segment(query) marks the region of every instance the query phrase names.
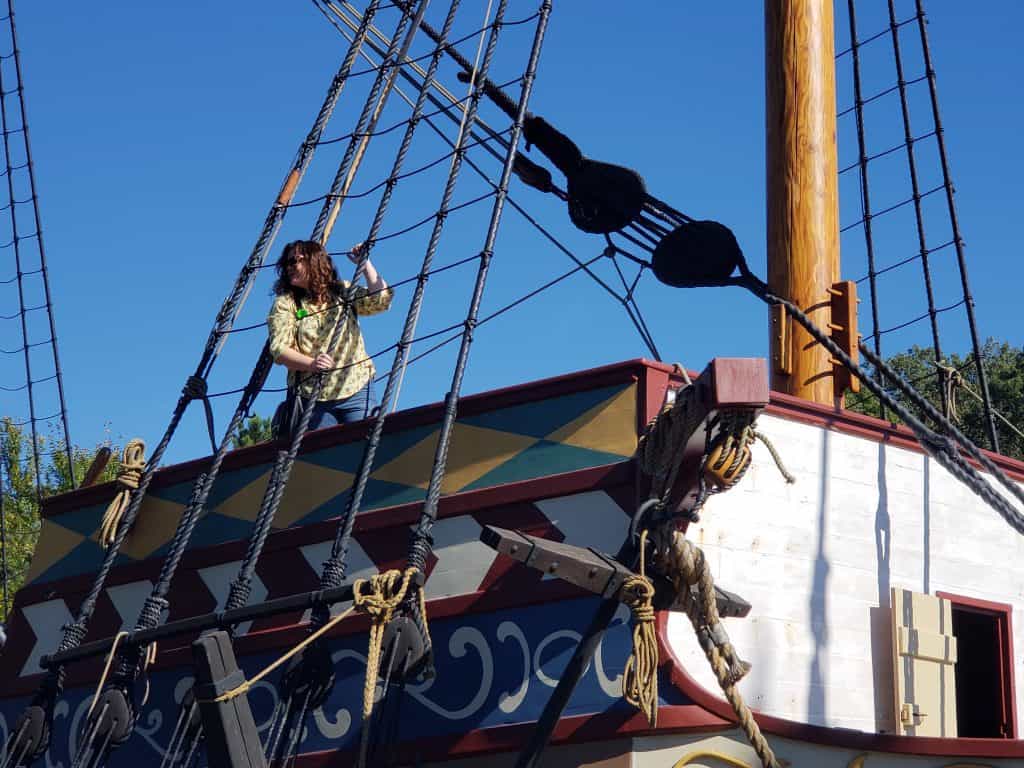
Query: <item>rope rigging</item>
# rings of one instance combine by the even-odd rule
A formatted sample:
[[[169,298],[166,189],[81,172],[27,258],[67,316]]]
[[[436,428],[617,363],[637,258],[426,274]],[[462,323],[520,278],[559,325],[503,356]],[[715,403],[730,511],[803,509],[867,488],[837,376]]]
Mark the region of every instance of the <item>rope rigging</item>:
[[[561,252],[577,264],[596,283],[623,306],[631,322],[655,359],[661,358],[651,336],[645,327],[640,309],[633,298],[620,295],[546,228],[539,223],[513,196],[509,195],[507,201],[530,225]],[[550,181],[550,173],[536,165],[522,154],[516,154],[514,172],[528,184],[549,191],[564,200],[567,195]],[[349,40],[349,36],[338,22],[353,30],[360,15],[349,2],[342,2],[348,13],[329,0],[315,0],[316,6],[335,27]],[[448,107],[430,92],[426,98],[457,126],[462,119],[451,112],[451,108],[462,102],[434,80],[433,86],[450,102]],[[477,115],[474,122],[507,150],[507,141],[489,126]],[[658,218],[671,223],[683,215],[675,211],[671,216],[652,204],[649,211]],[[465,161],[482,179],[493,187],[494,183],[472,158],[466,157]],[[428,116],[424,118],[433,131],[452,147],[454,142]],[[403,68],[399,74],[418,91],[421,87],[421,83]],[[481,146],[500,162],[502,156],[487,142],[481,142]],[[403,100],[412,107],[413,101],[397,86],[396,91]],[[387,37],[371,25],[371,33],[380,40],[387,41]],[[369,38],[366,44],[379,55],[381,49]],[[411,68],[423,75],[414,63]],[[360,54],[369,61],[369,56],[364,51]],[[537,180],[545,177],[547,186]],[[470,132],[479,141],[478,135]],[[616,253],[622,253],[621,249],[616,249]]]
[[[25,391],[29,417],[17,426],[29,426],[36,501],[41,501],[43,493],[42,438],[38,427],[55,423],[63,441],[61,452],[69,468],[71,487],[76,483],[67,410],[43,235],[34,168],[30,144],[19,49],[12,0],[7,1],[7,16],[0,20],[10,52],[2,58],[12,61],[13,66],[0,67],[0,127],[3,138],[4,159],[0,175],[5,177],[6,203],[0,209],[9,212],[10,239],[0,249],[10,248],[15,274],[1,284],[16,284],[18,312],[4,315],[5,320],[18,320],[21,344],[13,353],[22,355],[25,384],[18,387],[1,387],[6,392]],[[46,361],[29,353],[34,347],[50,347]],[[31,232],[23,232],[24,219],[18,218],[26,205],[31,222]],[[35,385],[54,380],[56,392],[40,392]],[[36,342],[30,341],[41,324],[47,338]],[[44,313],[46,319],[31,317],[36,312]],[[54,411],[51,415],[40,416],[39,411]],[[0,485],[0,496],[7,491]],[[2,575],[7,577],[6,564]]]
[[[954,424],[920,394],[866,345],[860,343],[859,350],[878,373],[893,384],[942,431],[936,433],[878,383],[878,379],[859,365],[824,331],[815,324],[805,312],[791,302],[770,292],[766,284],[753,274],[740,253],[738,267],[739,274],[721,281],[708,282],[707,285],[743,287],[768,304],[782,305],[789,316],[795,320],[845,368],[851,372],[882,404],[898,416],[912,431],[925,452],[993,508],[1019,533],[1024,533],[1024,515],[995,490],[961,454],[959,448],[964,451],[1024,505],[1024,492]]]
[[[193,498],[181,520],[159,580],[143,608],[137,629],[142,630],[155,626],[166,603],[165,594],[220,468],[220,462],[231,446],[231,439],[263,385],[271,364],[269,345],[265,345],[250,381],[209,471],[196,481]],[[267,538],[293,463],[310,418],[313,404],[324,382],[321,375],[315,383],[314,396],[306,406],[289,450],[279,452],[250,537],[246,556],[230,589],[226,604],[228,610],[240,607],[248,601],[256,563]],[[354,179],[366,143],[353,137],[336,174],[331,190],[348,189]],[[381,88],[388,67],[381,66],[358,123],[372,130],[387,97],[387,88]],[[122,654],[117,681],[125,702],[131,701],[123,692],[132,682],[138,669],[137,652]],[[341,199],[328,194],[316,228],[324,241],[329,236],[331,226],[340,209]],[[355,297],[355,283],[366,259],[364,252],[332,336],[331,347],[343,329]],[[191,753],[200,737],[199,733],[184,729],[178,737]],[[83,755],[75,766],[91,765],[103,757],[103,749]],[[395,37],[396,42],[410,18],[403,13]],[[107,746],[115,746],[130,735],[130,728],[122,739],[109,739]],[[415,22],[406,39],[406,49],[415,31]],[[346,56],[346,62],[354,59],[354,55]],[[370,106],[376,104],[371,118]]]
[[[860,219],[841,227],[840,232],[863,230],[868,273],[857,282],[868,282],[871,307],[872,329],[864,338],[870,340],[875,357],[882,358],[882,336],[928,321],[930,334],[930,348],[936,364],[944,360],[938,316],[963,306],[977,367],[976,371],[989,446],[998,453],[999,441],[985,371],[981,362],[980,345],[974,312],[974,303],[967,278],[966,264],[945,148],[945,139],[939,114],[935,77],[926,31],[927,19],[920,0],[915,1],[915,14],[898,20],[894,0],[887,1],[888,26],[882,30],[863,39],[858,38],[855,0],[847,0],[850,46],[837,55],[837,59],[849,55],[852,71],[853,105],[838,112],[838,117],[854,114],[856,122],[857,160],[843,167],[840,174],[857,168],[859,177]],[[910,262],[919,262],[927,309],[906,320],[882,321],[878,277]],[[880,269],[876,266],[873,221],[912,205],[918,253]],[[904,150],[910,195],[884,208],[873,210],[869,186],[871,164]],[[899,109],[884,114],[899,114],[899,131],[902,141],[875,152],[868,152],[866,106],[891,94],[899,98]],[[864,76],[860,53],[864,46],[888,38],[893,80],[875,87],[871,96],[864,97]],[[961,296],[939,307],[932,255],[954,246]],[[926,233],[925,199],[943,191],[946,199],[945,215],[931,217],[942,229],[948,227],[952,236],[940,245],[930,245]],[[914,133],[910,105],[911,88],[926,81],[928,85],[928,99],[931,109],[931,127]],[[924,189],[917,148],[924,140],[933,141],[938,154],[941,182]],[[924,74],[907,79],[900,30],[916,24],[920,40],[920,59],[911,66]],[[938,390],[942,411],[948,411],[946,374],[937,367]],[[884,405],[880,417],[887,418]]]
[[[65,632],[59,651],[80,644],[95,606],[95,595],[102,587],[112,562],[137,514],[149,482],[189,402],[194,399],[203,399],[214,457],[210,469],[196,480],[192,495],[163,564],[160,576],[139,616],[136,631],[156,626],[166,605],[166,592],[219,472],[220,464],[241,422],[260,392],[277,391],[263,388],[271,362],[266,346],[260,355],[247,388],[211,394],[206,391],[206,379],[228,335],[261,327],[263,323],[240,328],[233,327],[287,209],[323,202],[312,236],[326,244],[345,200],[382,192],[362,256],[357,263],[349,292],[341,302],[341,315],[333,330],[330,347],[338,340],[355,300],[355,286],[376,243],[407,231],[378,236],[395,186],[399,181],[451,159],[451,167],[439,211],[413,227],[435,221],[420,272],[401,283],[416,283],[400,340],[369,358],[396,350],[391,371],[378,379],[387,381],[380,411],[366,440],[360,466],[336,533],[335,542],[321,574],[321,588],[335,587],[343,583],[353,526],[368,481],[389,408],[397,398],[402,375],[409,364],[458,339],[460,346],[448,393],[424,505],[409,547],[403,585],[396,590],[394,573],[388,575],[388,585],[375,583],[372,599],[357,589],[356,604],[375,605],[379,610],[371,641],[373,662],[368,664],[360,763],[366,763],[374,721],[373,687],[378,679],[383,631],[394,615],[412,622],[425,638],[422,663],[402,666],[398,679],[401,685],[410,673],[430,673],[432,651],[427,630],[422,584],[412,583],[410,574],[424,574],[433,545],[431,530],[437,515],[450,440],[471,345],[477,328],[579,271],[585,271],[621,303],[645,344],[660,359],[652,335],[636,301],[636,290],[645,270],[650,268],[660,279],[672,285],[736,285],[745,287],[767,303],[782,305],[787,312],[857,376],[880,401],[907,422],[929,454],[999,511],[1015,529],[1024,533],[1024,517],[996,494],[960,453],[961,449],[1001,481],[1009,482],[999,469],[951,423],[949,397],[944,397],[943,412],[935,409],[881,361],[880,336],[902,326],[873,332],[874,351],[861,347],[877,374],[873,388],[869,376],[795,305],[770,293],[765,285],[750,273],[731,231],[716,222],[696,221],[649,195],[637,172],[586,158],[569,138],[526,109],[550,7],[546,0],[538,13],[524,21],[504,22],[505,0],[499,2],[494,21],[458,41],[446,42],[459,2],[452,0],[446,25],[439,33],[422,21],[427,4],[397,1],[393,5],[401,11],[400,22],[391,38],[386,38],[370,23],[380,3],[373,1],[361,17],[343,68],[351,68],[357,55],[367,56],[362,47],[364,43],[381,55],[381,62],[368,70],[337,75],[331,86],[335,103],[348,76],[373,72],[377,75],[354,131],[335,139],[320,139],[326,120],[309,134],[275,202],[256,247],[217,318],[196,373],[188,378],[169,427],[146,469],[136,469],[136,489],[122,516],[105,527],[110,546],[99,575],[76,620]],[[506,201],[576,263],[574,268],[493,313],[480,317],[480,310],[500,217]],[[920,137],[910,136],[901,70],[900,88],[907,134],[905,143],[881,153],[867,155],[861,140],[861,160],[854,167],[859,168],[864,185],[861,220],[845,229],[863,225],[868,242],[869,271],[874,311],[875,277],[919,258],[928,283],[928,255],[955,243],[959,254],[961,246],[958,233],[952,242],[928,250],[920,214],[920,199],[944,188],[950,196],[953,190],[947,179],[943,185],[921,194],[915,177],[913,198],[872,215],[866,185],[868,163],[906,146],[913,177],[913,143],[921,138],[935,136],[941,140],[941,127]],[[311,632],[301,647],[292,650],[298,655],[281,682],[287,692],[274,716],[267,741],[267,753],[283,761],[293,757],[302,739],[303,722],[308,712],[324,700],[333,682],[324,666],[323,633],[340,618],[330,619],[328,608],[321,603],[314,612]],[[107,668],[113,665],[112,686],[101,686],[87,716],[87,737],[73,763],[76,768],[99,765],[112,747],[129,736],[138,710],[131,695],[124,694],[143,670],[142,650],[136,645],[114,643]],[[495,198],[485,242],[480,253],[449,266],[430,269],[447,215],[459,207],[449,204],[463,162],[468,163],[494,190],[464,205]],[[226,608],[231,610],[247,603],[255,570],[288,481],[291,469],[308,427],[314,403],[323,386],[325,372],[314,376],[314,394],[305,406],[287,451],[279,451],[249,541],[245,558],[232,585]],[[603,252],[586,260],[579,259],[547,232],[507,195],[512,172],[527,184],[568,202],[570,219],[581,230],[604,235],[607,245]],[[477,274],[465,321],[422,336],[415,335],[428,276],[469,261],[478,261]],[[875,269],[870,230],[872,219],[911,201],[916,208],[921,251],[913,257],[879,271]],[[32,702],[41,712],[26,712],[12,733],[4,768],[28,764],[46,751],[53,705],[63,686],[63,672],[58,668],[48,673],[44,696]],[[500,28],[507,23],[523,23],[534,19],[538,22],[528,67],[524,75],[499,86],[486,78]],[[657,664],[650,659],[650,596],[641,581],[633,585],[636,593],[637,632],[647,638],[636,645],[648,647],[638,652],[627,676],[633,696],[646,713],[656,713],[656,691],[652,699],[650,688]],[[737,482],[748,465],[750,444],[761,435],[751,429],[722,429],[729,438],[714,447],[717,451],[700,476],[717,477],[719,487]],[[401,128],[406,128],[390,174],[383,181],[356,195],[349,192],[370,139]],[[328,193],[301,202],[291,202],[314,147],[349,141]],[[452,151],[423,167],[404,173],[399,173],[419,121],[425,121],[451,145]],[[432,93],[438,64],[443,55],[450,55],[462,65],[471,95],[461,99],[448,95],[450,105],[439,105]],[[189,763],[197,751],[200,737],[198,726],[190,730],[189,723],[195,720],[193,703],[183,706],[172,739],[173,751],[169,748],[164,761],[169,765]],[[417,94],[411,117],[379,132],[376,126],[392,89],[409,101],[396,85],[398,76],[412,82]],[[242,397],[218,447],[214,442],[214,424],[209,399],[242,392]],[[476,117],[480,96],[486,94],[514,121],[509,129],[495,132]],[[533,143],[566,178],[566,190],[560,189],[551,179],[551,172],[515,153],[520,134],[527,138],[527,149]],[[495,183],[464,153],[477,146],[502,160],[501,178]],[[461,61],[454,44],[490,31],[482,62]],[[964,299],[948,307],[936,308],[930,284],[928,288],[929,312],[917,319],[930,318],[937,358],[940,354],[936,316],[965,304],[970,314],[972,301],[967,293]],[[938,431],[929,428],[888,392],[880,382],[891,382],[938,426]],[[622,288],[622,296],[589,269],[602,257],[610,258]],[[419,27],[437,39],[431,53],[411,59],[406,55]],[[442,114],[454,120],[460,129],[453,143],[430,119]],[[460,331],[424,352],[412,357],[411,345],[455,331]],[[691,563],[678,569],[686,574],[686,590],[705,576]],[[403,69],[404,65],[430,58],[428,69],[420,69],[420,82]],[[506,86],[522,83],[522,95],[515,103],[503,92]],[[622,269],[618,256],[639,264],[639,270],[630,278]],[[856,62],[860,45],[853,30],[851,1],[852,58]],[[712,653],[705,649],[724,689],[731,677],[719,675]],[[108,695],[111,689],[122,690],[125,709]],[[388,693],[394,665],[387,661],[384,689]],[[943,368],[938,369],[948,385],[942,392],[948,392],[954,376]],[[313,0],[337,16],[341,16],[332,2]],[[369,35],[382,37],[387,43],[386,51],[375,46]],[[860,87],[858,75],[857,116],[862,131]],[[1011,491],[1024,504],[1024,495],[1011,483]],[[632,247],[652,258],[647,260],[626,249]],[[428,114],[422,110],[429,101],[437,110]],[[672,485],[669,466],[662,481]],[[761,755],[766,765],[774,765],[774,758]],[[977,354],[978,368],[984,386],[984,372]],[[632,245],[618,246],[613,235]],[[890,28],[895,41],[897,24],[894,19]],[[695,256],[698,252],[709,256],[701,262]],[[461,118],[452,113],[462,106]],[[715,481],[704,492],[714,492]],[[874,329],[880,328],[876,311]],[[487,135],[477,134],[475,127],[481,128]],[[741,277],[731,277],[737,267]],[[928,80],[934,87],[930,66]],[[505,149],[503,158],[496,147]],[[704,627],[710,621],[704,614]]]
[[[447,219],[446,213],[465,157],[465,148],[471,135],[467,128],[473,121],[481,94],[475,89],[465,109],[438,211],[413,296],[373,429],[365,442],[363,455],[331,551],[322,568],[321,589],[336,586],[344,580],[348,548],[355,519],[360,507],[384,424],[401,372],[407,364],[408,351],[420,313],[428,273]],[[425,574],[430,547],[429,526],[435,516],[441,478],[444,473],[448,440],[452,429],[459,388],[467,360],[472,328],[475,324],[501,211],[501,204],[506,193],[521,122],[513,125],[502,177],[497,186],[494,207],[486,239],[479,258],[476,282],[464,330],[460,335],[463,341],[446,404],[423,512],[407,559],[408,569]],[[326,648],[313,646],[299,664],[308,671],[298,673],[291,679],[301,681],[298,692],[304,696],[302,702],[295,708],[296,691],[289,691],[271,730],[267,751],[274,759],[285,759],[293,754],[309,703],[309,668],[315,668],[326,653]],[[429,664],[430,646],[422,604],[423,592],[415,584],[402,607],[402,613],[410,618],[423,641],[425,659],[412,661],[414,670]],[[486,74],[494,53],[506,6],[504,0],[498,5],[478,70]],[[541,11],[531,57],[523,81],[522,104],[528,97],[549,7],[544,6]],[[413,116],[420,114],[441,57],[440,43],[413,106]],[[450,6],[441,40],[446,39],[459,4],[456,0]],[[365,758],[372,716],[365,719],[361,753]],[[326,621],[326,609],[313,614],[312,628]],[[404,140],[395,162],[401,162],[407,144]],[[320,700],[330,690],[327,682],[327,691],[318,690],[316,700]],[[365,242],[372,248],[373,230]],[[404,139],[411,139],[412,122]],[[288,739],[282,737],[287,729],[292,733]],[[380,224],[375,216],[374,227]]]
[[[322,105],[305,140],[301,144],[292,165],[273,203],[250,255],[218,313],[195,371],[186,382],[186,387],[173,412],[169,423],[142,476],[98,571],[74,621],[64,629],[57,651],[66,651],[80,644],[95,608],[96,602],[128,531],[132,527],[151,479],[191,400],[192,380],[197,378],[205,381],[216,359],[220,346],[241,310],[244,301],[282,223],[287,207],[312,159],[316,145],[339,99],[359,46],[354,44],[332,80]],[[49,670],[31,703],[20,718],[7,747],[7,758],[0,768],[27,766],[43,755],[49,745],[54,706],[63,689],[63,670],[59,667]],[[371,18],[376,5],[372,2],[367,14]]]

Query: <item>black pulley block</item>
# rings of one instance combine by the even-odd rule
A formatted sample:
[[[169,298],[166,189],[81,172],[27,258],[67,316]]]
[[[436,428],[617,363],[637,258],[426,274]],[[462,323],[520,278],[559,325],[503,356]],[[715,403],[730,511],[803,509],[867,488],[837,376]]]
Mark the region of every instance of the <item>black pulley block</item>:
[[[48,747],[50,731],[48,717],[44,707],[37,705],[27,707],[15,724],[12,732],[16,736],[7,745],[7,755],[23,755],[22,764],[27,765],[42,755]]]
[[[308,706],[311,711],[325,702],[333,689],[335,678],[334,668],[328,647],[325,643],[317,641],[308,646],[299,654],[291,659],[287,666],[282,679],[282,687],[288,694],[304,696],[309,692]]]
[[[596,234],[608,234],[624,228],[642,212],[646,194],[645,184],[638,173],[622,166],[584,159],[577,170],[567,177],[567,187],[569,216],[575,226],[585,232]]]
[[[682,224],[663,238],[654,249],[652,257],[652,271],[659,281],[673,287],[696,287],[708,285],[719,285],[730,277],[742,260],[742,252],[734,235],[729,228],[715,221],[705,220]]]
[[[129,700],[128,694],[121,688],[107,688],[101,692],[93,710],[88,722],[95,723],[93,732],[95,742],[99,744],[106,743],[111,746],[117,746],[126,742],[132,733],[134,721],[134,709]]]
[[[425,660],[426,652],[426,641],[415,622],[405,616],[399,616],[391,619],[386,626],[382,642],[381,665],[380,676],[388,676],[395,681],[404,674],[412,675],[418,672]],[[385,667],[389,662],[391,666],[390,671]]]

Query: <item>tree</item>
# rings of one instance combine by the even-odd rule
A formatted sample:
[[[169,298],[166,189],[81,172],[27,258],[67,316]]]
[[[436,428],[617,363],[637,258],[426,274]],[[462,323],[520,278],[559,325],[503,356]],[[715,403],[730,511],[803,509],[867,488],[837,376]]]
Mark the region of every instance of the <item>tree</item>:
[[[40,460],[38,477],[33,458],[31,433],[9,417],[1,417],[0,422],[0,523],[0,622],[4,621],[14,595],[26,576],[41,528],[39,501],[43,498],[70,490],[74,487],[69,469],[69,462],[63,441],[50,436],[37,435],[37,448]],[[90,450],[73,445],[71,453],[71,464],[74,468],[74,477],[81,481],[101,446]],[[114,447],[111,460],[96,482],[114,480],[119,466],[119,451]]]
[[[232,436],[232,447],[236,449],[267,441],[272,439],[272,432],[271,419],[254,414],[246,419],[236,435]]]
[[[915,347],[891,357],[885,361],[938,409],[942,410],[942,387],[946,388],[947,398],[953,407],[950,415],[961,431],[980,447],[990,447],[977,370],[973,356],[950,355],[941,365],[948,372],[941,376],[932,347]],[[1024,460],[1024,379],[1024,348],[1016,348],[1008,343],[989,339],[983,344],[982,353],[992,407],[1000,415],[995,417],[1002,454]],[[877,417],[881,415],[880,403],[874,395],[863,389],[861,394],[848,397],[848,407],[852,410]],[[886,417],[898,423],[896,416],[888,411]]]

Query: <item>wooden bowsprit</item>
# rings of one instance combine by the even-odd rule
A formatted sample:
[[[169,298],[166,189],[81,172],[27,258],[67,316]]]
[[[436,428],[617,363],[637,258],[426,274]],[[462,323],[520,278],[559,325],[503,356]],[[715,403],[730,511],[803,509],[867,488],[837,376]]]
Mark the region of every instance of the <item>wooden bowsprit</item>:
[[[622,601],[623,584],[635,573],[609,555],[590,548],[578,547],[494,526],[485,526],[481,533],[480,540],[497,551],[527,566],[553,576],[611,600]],[[740,596],[715,585],[717,610],[722,618],[745,617],[753,607]],[[660,610],[677,610],[681,602],[674,586],[666,579],[655,574],[648,574],[655,586],[654,607]]]
[[[582,637],[548,702],[527,745],[517,758],[515,768],[535,768],[574,690],[588,667],[605,632],[620,604],[619,596],[625,581],[633,575],[639,556],[637,533],[657,514],[660,518],[687,519],[704,497],[702,475],[705,470],[707,448],[713,443],[723,415],[738,411],[756,415],[768,402],[767,376],[764,361],[759,359],[719,359],[714,359],[687,391],[679,391],[678,397],[685,397],[686,407],[696,409],[687,420],[694,428],[677,448],[678,470],[665,500],[647,500],[640,505],[626,540],[614,557],[588,549],[544,540],[489,526],[482,531],[481,540],[503,554],[601,595],[604,599]],[[745,616],[751,607],[744,600],[719,589],[716,593],[721,615]],[[659,607],[672,608],[679,597],[663,583],[656,591]],[[639,498],[644,499],[650,485],[640,477]]]

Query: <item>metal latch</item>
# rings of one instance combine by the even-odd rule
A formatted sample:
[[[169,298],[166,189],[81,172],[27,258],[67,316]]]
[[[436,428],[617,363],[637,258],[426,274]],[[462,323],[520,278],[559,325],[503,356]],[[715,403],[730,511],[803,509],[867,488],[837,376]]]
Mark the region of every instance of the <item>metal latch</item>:
[[[928,715],[927,713],[921,712],[918,704],[905,703],[901,705],[900,719],[903,724],[910,725],[915,725],[920,724],[921,720]]]

